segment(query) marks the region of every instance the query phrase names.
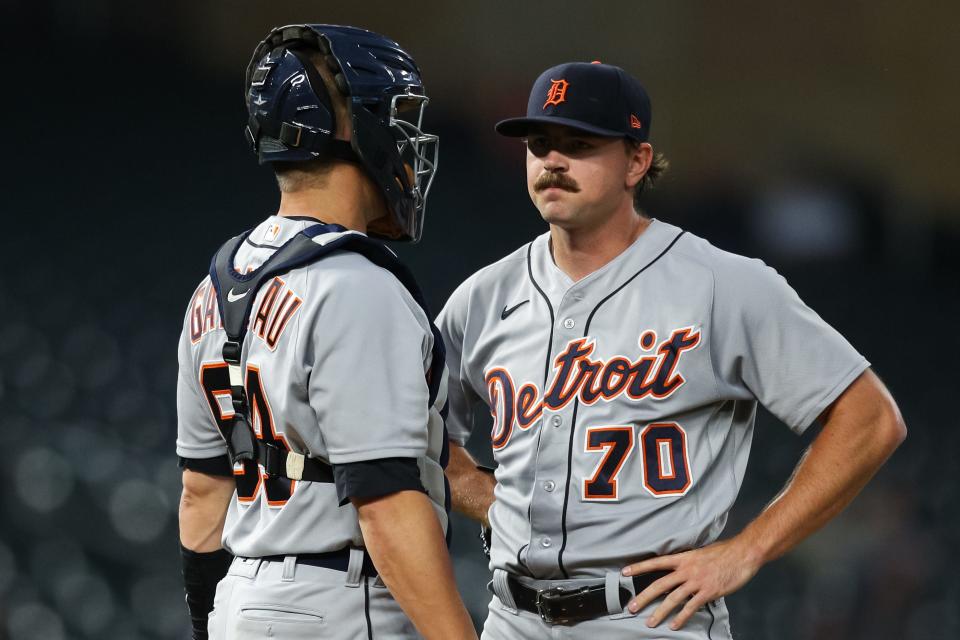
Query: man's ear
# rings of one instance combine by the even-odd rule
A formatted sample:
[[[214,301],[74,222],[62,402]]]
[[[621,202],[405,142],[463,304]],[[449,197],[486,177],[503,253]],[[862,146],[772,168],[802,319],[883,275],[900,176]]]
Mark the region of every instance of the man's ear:
[[[630,189],[634,187],[640,182],[651,166],[653,157],[653,152],[652,145],[646,142],[636,143],[627,140],[625,142],[627,149],[628,162],[625,182],[625,186]]]

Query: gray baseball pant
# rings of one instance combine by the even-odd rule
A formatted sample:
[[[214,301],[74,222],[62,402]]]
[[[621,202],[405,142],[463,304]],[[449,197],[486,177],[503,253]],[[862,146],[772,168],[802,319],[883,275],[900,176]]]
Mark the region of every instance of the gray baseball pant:
[[[297,563],[296,556],[288,556],[282,561],[272,561],[256,558],[235,558],[224,580],[219,583],[208,624],[209,640],[261,640],[266,637],[287,640],[326,638],[337,640],[412,640],[422,638],[387,589],[379,580],[361,575],[362,553],[351,554],[350,566],[347,572]]]

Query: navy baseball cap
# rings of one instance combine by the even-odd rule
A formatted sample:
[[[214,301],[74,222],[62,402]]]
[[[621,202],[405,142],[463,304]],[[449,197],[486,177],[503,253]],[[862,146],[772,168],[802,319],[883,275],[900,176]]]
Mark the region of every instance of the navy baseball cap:
[[[562,64],[548,69],[539,76],[534,84],[529,98],[526,117],[510,118],[497,123],[496,132],[509,137],[525,137],[531,125],[542,124],[565,125],[595,135],[611,137],[626,137],[639,141],[648,141],[651,118],[651,104],[647,92],[639,82],[619,67],[598,62],[589,63],[576,62]]]

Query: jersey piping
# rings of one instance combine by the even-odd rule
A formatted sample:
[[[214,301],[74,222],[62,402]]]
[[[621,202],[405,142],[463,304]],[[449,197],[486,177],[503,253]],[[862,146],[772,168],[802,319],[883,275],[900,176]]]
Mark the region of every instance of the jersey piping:
[[[546,389],[550,368],[554,331],[555,317],[552,305],[548,297],[536,280],[533,275],[532,264],[532,254],[533,242],[528,243],[527,258],[527,269],[530,280],[546,304],[550,315],[550,326],[548,342],[546,352],[543,388]],[[537,450],[539,450],[543,430],[538,430],[537,441]],[[530,520],[532,505],[532,500],[528,507],[527,519]],[[521,560],[520,553],[518,550],[517,559],[519,564],[524,564]]]
[[[531,282],[545,302],[549,311],[550,317],[550,327],[544,374],[544,390],[548,380],[553,339],[553,332],[555,320],[553,309],[548,297],[537,282],[533,275],[532,266],[532,252],[533,242],[528,244],[527,257],[527,271]]]

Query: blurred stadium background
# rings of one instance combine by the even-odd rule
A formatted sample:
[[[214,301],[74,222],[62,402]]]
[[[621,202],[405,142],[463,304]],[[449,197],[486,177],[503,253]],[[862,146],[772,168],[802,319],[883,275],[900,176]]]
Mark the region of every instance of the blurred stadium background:
[[[0,639],[186,639],[175,521],[180,479],[174,456],[176,341],[186,301],[219,243],[274,211],[277,198],[269,171],[257,167],[243,140],[242,74],[252,48],[272,26],[294,22],[348,23],[387,33],[416,55],[433,99],[426,127],[442,134],[440,171],[430,198],[425,241],[403,249],[437,310],[461,279],[545,229],[524,193],[522,148],[492,134],[494,121],[523,111],[530,83],[542,69],[562,61],[599,59],[625,67],[643,80],[654,99],[653,142],[674,164],[665,183],[648,198],[648,213],[705,236],[722,248],[762,258],[785,275],[805,300],[867,355],[899,401],[910,431],[907,441],[854,505],[831,525],[728,599],[737,639],[960,639],[960,495],[953,468],[960,444],[956,414],[960,253],[960,159],[956,121],[960,109],[958,5],[954,3],[867,1],[840,3],[560,2],[412,3],[204,2],[128,3],[117,0],[0,2],[5,33],[2,261],[0,288],[0,424],[6,445],[0,472]],[[764,414],[758,426],[747,479],[726,531],[735,532],[780,489],[807,442]],[[471,524],[457,519],[454,552],[459,581],[477,621],[485,615],[487,573]],[[487,456],[482,425],[470,446]]]

